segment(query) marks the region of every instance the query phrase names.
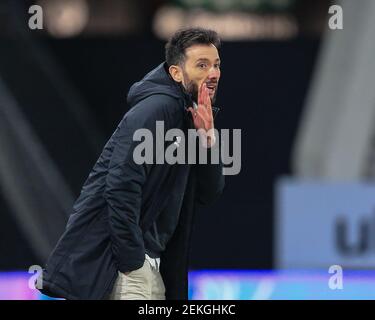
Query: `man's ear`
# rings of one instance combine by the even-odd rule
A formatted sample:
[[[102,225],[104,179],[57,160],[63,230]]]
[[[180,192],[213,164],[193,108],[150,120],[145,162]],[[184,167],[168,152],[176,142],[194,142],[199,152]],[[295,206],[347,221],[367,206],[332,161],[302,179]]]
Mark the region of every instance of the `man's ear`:
[[[169,68],[169,72],[174,81],[181,83],[183,79],[182,71],[180,67],[175,65],[171,65]]]

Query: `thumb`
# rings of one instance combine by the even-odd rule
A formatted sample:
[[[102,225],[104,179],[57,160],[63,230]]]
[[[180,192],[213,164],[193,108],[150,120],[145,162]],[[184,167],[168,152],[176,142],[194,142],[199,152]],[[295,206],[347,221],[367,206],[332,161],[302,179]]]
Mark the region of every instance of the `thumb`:
[[[188,112],[189,110],[193,118],[196,116],[196,110],[195,112],[194,108],[190,107],[188,108]]]

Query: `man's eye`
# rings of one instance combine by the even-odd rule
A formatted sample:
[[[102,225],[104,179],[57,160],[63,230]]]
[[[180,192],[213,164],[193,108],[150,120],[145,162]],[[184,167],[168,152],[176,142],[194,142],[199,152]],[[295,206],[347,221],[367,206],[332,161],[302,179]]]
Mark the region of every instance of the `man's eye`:
[[[201,68],[206,68],[207,65],[203,63],[202,63],[198,65],[200,69]]]
[[[215,64],[215,66],[214,64],[215,68],[219,69],[220,68],[220,64]]]

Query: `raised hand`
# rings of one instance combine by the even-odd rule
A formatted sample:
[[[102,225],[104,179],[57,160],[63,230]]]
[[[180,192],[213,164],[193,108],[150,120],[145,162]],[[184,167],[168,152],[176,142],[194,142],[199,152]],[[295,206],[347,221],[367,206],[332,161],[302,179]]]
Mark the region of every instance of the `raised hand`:
[[[198,106],[196,110],[192,107],[187,108],[191,112],[195,128],[200,129],[207,131],[214,128],[214,123],[212,111],[211,100],[209,96],[209,90],[204,82],[199,89],[198,94]]]
[[[211,102],[208,89],[205,83],[203,83],[200,88],[198,94],[198,105],[196,109],[190,107],[187,109],[191,112],[195,128],[198,130],[199,137],[203,147],[208,148],[214,145],[216,141],[214,131],[214,123]]]

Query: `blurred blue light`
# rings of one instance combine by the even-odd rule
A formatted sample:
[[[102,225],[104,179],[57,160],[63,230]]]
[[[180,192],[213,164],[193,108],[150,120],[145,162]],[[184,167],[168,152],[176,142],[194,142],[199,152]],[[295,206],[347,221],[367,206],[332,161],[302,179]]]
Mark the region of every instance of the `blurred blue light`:
[[[331,275],[325,270],[253,270],[200,270],[189,272],[189,300],[252,300],[256,299],[263,300],[335,300],[355,300],[360,299],[367,300],[375,300],[375,271],[369,270],[343,270],[343,289],[331,290],[328,285]],[[26,272],[2,272],[0,276],[0,300],[49,300],[50,298],[41,294],[38,290],[29,288],[29,281],[32,275]]]

